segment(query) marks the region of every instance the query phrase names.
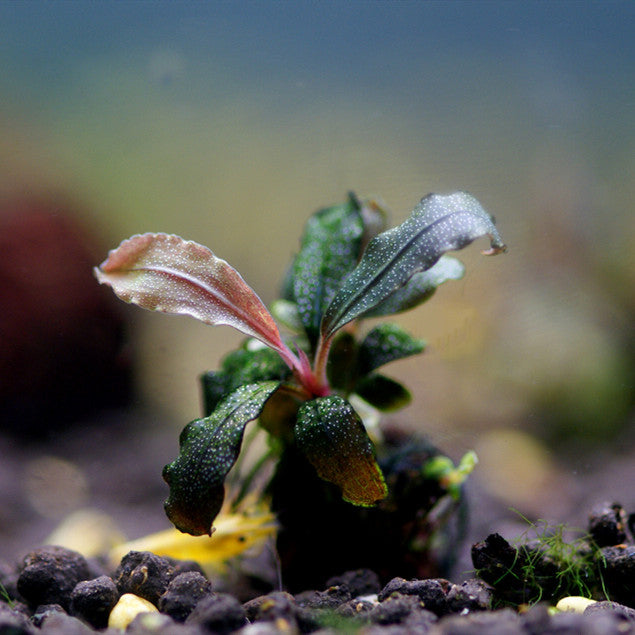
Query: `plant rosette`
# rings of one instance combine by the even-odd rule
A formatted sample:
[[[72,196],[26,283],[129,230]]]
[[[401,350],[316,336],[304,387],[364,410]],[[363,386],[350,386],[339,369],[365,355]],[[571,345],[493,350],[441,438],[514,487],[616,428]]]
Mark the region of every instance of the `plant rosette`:
[[[361,321],[400,313],[426,302],[443,282],[462,278],[465,266],[446,252],[462,249],[480,237],[489,237],[488,256],[506,251],[492,218],[472,195],[461,192],[424,197],[403,223],[386,231],[386,214],[374,201],[361,201],[351,193],[346,202],[317,211],[309,219],[299,249],[284,278],[281,299],[273,303],[270,311],[235,269],[203,245],[161,232],[136,235],[122,242],[94,272],[99,282],[109,285],[120,299],[153,311],[190,316],[211,325],[231,325],[250,338],[238,349],[225,357],[219,370],[207,372],[202,376],[205,416],[188,424],[180,435],[180,455],[162,471],[171,491],[164,507],[170,520],[179,530],[194,535],[210,534],[224,500],[226,477],[239,458],[246,425],[255,420],[270,435],[267,453],[246,479],[245,490],[267,458],[278,462],[268,490],[282,527],[280,539],[284,540],[286,527],[297,526],[316,530],[290,539],[291,552],[303,540],[306,553],[319,554],[317,546],[327,530],[340,536],[355,528],[354,518],[373,523],[401,529],[389,539],[397,544],[400,560],[421,559],[447,509],[458,503],[461,483],[474,465],[474,457],[466,457],[456,468],[424,441],[407,447],[383,436],[373,424],[379,412],[393,412],[408,404],[412,397],[406,387],[377,371],[386,364],[422,352],[426,344],[395,324],[382,323],[364,332]],[[282,336],[277,323],[285,326],[290,336]]]

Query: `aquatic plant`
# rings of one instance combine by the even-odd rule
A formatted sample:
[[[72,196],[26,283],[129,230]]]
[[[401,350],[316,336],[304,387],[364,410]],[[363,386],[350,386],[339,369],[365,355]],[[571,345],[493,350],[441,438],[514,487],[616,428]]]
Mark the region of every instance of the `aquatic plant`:
[[[119,298],[149,310],[190,316],[211,325],[230,325],[250,337],[241,347],[224,358],[221,369],[206,373],[202,378],[206,415],[189,423],[180,435],[180,456],[164,468],[163,476],[171,489],[165,507],[168,517],[179,530],[194,535],[209,534],[223,503],[225,478],[239,457],[246,424],[256,419],[274,441],[271,447],[280,456],[290,446],[304,455],[320,478],[338,486],[344,500],[358,506],[372,506],[387,497],[388,489],[371,439],[360,410],[393,411],[408,403],[411,395],[404,386],[376,371],[387,363],[422,352],[425,345],[396,324],[380,324],[364,334],[358,326],[363,319],[395,314],[418,306],[430,298],[441,283],[462,277],[465,267],[445,252],[462,249],[480,237],[489,236],[490,248],[482,253],[492,255],[506,250],[491,217],[471,194],[459,192],[447,195],[431,194],[423,198],[403,223],[387,231],[385,212],[374,201],[361,201],[351,193],[345,203],[319,210],[309,219],[300,247],[283,282],[282,298],[273,304],[271,312],[235,269],[204,246],[171,234],[155,233],[138,234],[122,242],[94,272],[99,281],[110,286]],[[469,465],[461,472],[454,473],[449,465],[441,470],[454,494]],[[289,338],[282,337],[274,316],[294,334]]]
[[[492,534],[484,541],[473,546],[472,553],[477,575],[493,586],[496,592],[496,604],[501,606],[526,604],[531,605],[544,601],[555,603],[562,598],[573,596],[594,599],[609,599],[604,579],[605,559],[600,548],[589,534],[562,524],[552,524],[545,520],[531,521],[519,514],[528,525],[527,529],[510,544],[498,534]]]

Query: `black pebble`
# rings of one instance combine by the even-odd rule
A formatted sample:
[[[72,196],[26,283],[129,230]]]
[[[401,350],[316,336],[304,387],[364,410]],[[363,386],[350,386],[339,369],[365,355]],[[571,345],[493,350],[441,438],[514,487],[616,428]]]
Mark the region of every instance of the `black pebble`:
[[[193,571],[189,571],[178,575],[171,580],[165,592],[160,597],[158,603],[158,607],[161,612],[168,615],[177,622],[184,622],[197,604],[202,598],[212,593],[212,586],[209,580],[199,572]]]
[[[518,553],[516,549],[498,533],[494,533],[487,536],[485,540],[474,544],[471,549],[472,562],[480,577],[490,584],[494,584],[502,575],[510,572],[517,563]]]
[[[487,610],[491,608],[494,590],[491,586],[482,580],[475,578],[464,581],[461,585],[452,585],[447,595],[447,608],[449,613],[460,613],[464,611],[470,612]]]
[[[238,600],[231,595],[224,593],[214,593],[201,599],[187,619],[186,624],[197,624],[216,635],[225,635],[246,625],[247,621],[245,610]]]
[[[337,609],[336,613],[342,617],[365,620],[377,604],[371,601],[356,598],[342,605]]]
[[[626,514],[621,505],[605,503],[593,509],[589,517],[589,532],[597,545],[600,547],[612,546],[620,544],[626,540],[627,536],[626,532],[627,520]]]
[[[301,622],[306,616],[298,606],[293,596],[287,592],[277,591],[253,599],[243,604],[247,618],[250,622],[267,623],[272,624],[277,630],[284,629],[291,632],[297,631],[299,627],[299,617]],[[314,627],[308,631],[316,630]]]
[[[453,585],[447,580],[441,578],[437,579],[407,580],[398,577],[392,579],[381,591],[377,597],[381,603],[395,593],[408,596],[416,596],[423,607],[439,616],[443,615],[448,612],[448,593]]]
[[[30,632],[30,623],[24,605],[17,604],[12,607],[0,600],[0,633],[8,633],[18,635],[23,635]]]
[[[300,607],[315,609],[334,609],[353,598],[346,584],[340,586],[332,586],[323,591],[307,591],[297,594],[295,600]]]
[[[334,587],[336,586],[345,587],[349,590],[351,597],[355,598],[361,596],[369,595],[379,593],[381,586],[378,575],[375,572],[368,569],[356,569],[358,570],[348,571],[327,581],[327,587]]]
[[[606,601],[599,601],[588,606],[584,611],[584,615],[605,614],[609,614],[617,617],[618,621],[628,622],[635,625],[635,609],[614,602]]]
[[[605,547],[601,549],[604,566],[602,570],[603,576],[603,582],[610,598],[621,603],[635,608],[635,545],[621,545],[619,546]]]
[[[410,623],[416,619],[419,621],[424,620],[431,623],[437,620],[436,615],[424,609],[421,600],[415,595],[404,595],[395,593],[373,608],[368,614],[368,618],[372,623],[382,625],[401,624],[406,622]]]
[[[287,618],[295,616],[297,606],[294,597],[289,593],[282,591],[278,591],[257,597],[244,603],[243,607],[250,622],[273,621],[280,617]]]
[[[66,614],[66,612],[60,604],[47,604],[38,606],[34,611],[31,617],[31,621],[34,626],[41,627],[41,626],[45,619],[52,615],[59,614]]]
[[[62,612],[52,612],[45,616],[40,627],[41,632],[45,635],[94,635],[94,630],[90,627],[78,619]]]
[[[70,614],[79,617],[90,624],[95,628],[99,629],[107,627],[109,614],[119,599],[119,592],[113,580],[107,576],[101,576],[92,580],[79,582],[71,593]]]
[[[120,564],[115,573],[115,582],[120,594],[131,593],[143,598],[157,605],[159,598],[167,589],[170,582],[175,576],[174,568],[167,559],[160,557],[148,552],[131,551],[123,557]]]
[[[437,631],[440,635],[525,635],[533,632],[524,629],[521,625],[517,614],[510,609],[472,613],[465,616],[455,615],[449,615],[440,620]],[[563,635],[564,632],[558,631],[545,631],[554,634]],[[583,631],[577,631],[578,635]]]
[[[59,604],[67,611],[70,606],[70,593],[79,582],[90,578],[88,563],[80,553],[56,546],[49,546],[36,549],[25,556],[19,568],[19,575],[17,583],[17,590],[32,608],[46,604]]]

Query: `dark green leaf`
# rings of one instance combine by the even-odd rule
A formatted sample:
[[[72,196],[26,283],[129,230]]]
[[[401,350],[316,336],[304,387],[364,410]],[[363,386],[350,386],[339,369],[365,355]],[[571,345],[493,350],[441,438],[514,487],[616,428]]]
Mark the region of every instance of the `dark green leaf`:
[[[298,313],[311,342],[316,341],[323,312],[342,281],[353,269],[357,263],[360,251],[361,239],[364,227],[357,202],[352,196],[346,203],[321,210],[314,214],[308,221],[302,241],[300,251],[295,260],[293,267],[293,295],[298,308]]]
[[[366,377],[359,382],[354,391],[366,401],[381,411],[393,411],[398,410],[409,404],[411,400],[411,394],[403,385],[387,377],[378,374],[374,374]]]
[[[356,382],[357,372],[357,352],[358,346],[353,335],[342,331],[335,339],[330,351],[327,369],[329,384],[338,391],[342,391],[346,393],[350,392]]]
[[[279,382],[271,381],[243,386],[232,393],[220,403],[212,415],[189,423],[182,432],[180,438],[180,453],[176,460],[164,467],[163,476],[170,488],[170,493],[165,505],[166,514],[172,523],[181,531],[194,535],[211,534],[212,524],[222,505],[224,497],[224,479],[238,457],[246,424],[258,417],[267,400],[279,386]]]
[[[475,198],[466,193],[459,192],[449,195],[429,195],[423,199],[404,223],[375,237],[368,246],[358,266],[346,279],[325,311],[321,326],[321,334],[328,339],[339,329],[352,320],[358,318],[379,304],[407,282],[415,273],[426,270],[433,266],[445,252],[463,248],[479,237],[490,236],[491,249],[484,253],[489,255],[501,252],[505,247],[495,227],[492,219]]]
[[[205,414],[209,415],[216,407],[221,399],[240,386],[251,383],[272,380],[283,380],[290,376],[290,370],[277,353],[271,349],[262,346],[253,340],[248,340],[244,346],[225,357],[220,371],[210,371],[201,376],[205,409]]]
[[[329,396],[306,402],[300,407],[295,431],[298,444],[321,478],[334,484],[341,488],[343,499],[356,505],[371,506],[388,495],[383,475],[375,459],[374,449],[360,418],[347,401],[338,396]]]
[[[385,364],[402,358],[421,353],[426,348],[423,340],[414,338],[402,328],[395,324],[380,324],[369,332],[360,346],[359,353],[359,367],[360,375],[365,375]]]
[[[208,416],[212,413],[223,398],[232,391],[232,377],[223,371],[208,371],[200,377],[202,390],[203,402],[203,410],[204,416]]]
[[[428,300],[434,293],[439,285],[449,280],[457,280],[463,277],[465,269],[464,265],[458,260],[450,256],[444,255],[429,269],[414,274],[405,284],[390,295],[382,302],[359,316],[361,318],[379,317],[399,313],[413,308]]]
[[[286,443],[291,443],[293,440],[294,429],[297,418],[298,409],[303,402],[293,390],[289,390],[287,385],[282,384],[266,403],[261,413],[258,421],[259,425],[271,435],[279,439]]]

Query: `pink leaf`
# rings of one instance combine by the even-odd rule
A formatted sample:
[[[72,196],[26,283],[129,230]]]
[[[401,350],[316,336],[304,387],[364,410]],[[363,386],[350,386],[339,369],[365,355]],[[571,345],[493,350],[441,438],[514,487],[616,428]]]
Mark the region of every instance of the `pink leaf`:
[[[172,314],[185,314],[211,325],[229,325],[246,334],[260,340],[280,353],[287,363],[293,367],[295,357],[282,341],[277,327],[271,315],[258,296],[246,283],[237,271],[207,248],[192,241],[186,241],[178,236],[159,233],[148,233],[134,236],[122,242],[94,272],[100,283],[109,285],[120,299],[146,309]]]

